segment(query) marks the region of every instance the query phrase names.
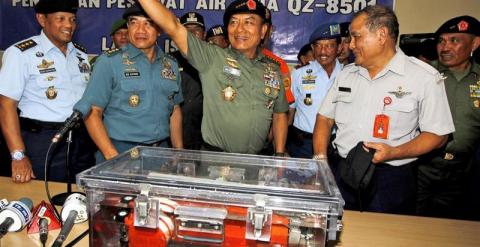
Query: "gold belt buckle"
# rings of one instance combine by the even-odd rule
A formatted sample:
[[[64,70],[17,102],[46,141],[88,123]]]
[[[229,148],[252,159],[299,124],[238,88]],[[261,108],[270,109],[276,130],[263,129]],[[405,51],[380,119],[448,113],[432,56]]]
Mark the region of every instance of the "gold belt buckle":
[[[453,160],[454,159],[454,155],[451,153],[445,153],[444,159],[447,160]]]

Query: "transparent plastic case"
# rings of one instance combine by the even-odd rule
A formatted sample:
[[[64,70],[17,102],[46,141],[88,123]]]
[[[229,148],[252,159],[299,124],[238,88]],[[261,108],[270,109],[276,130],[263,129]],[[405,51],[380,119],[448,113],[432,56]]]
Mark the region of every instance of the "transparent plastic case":
[[[291,246],[325,246],[327,241],[336,239],[342,227],[341,221],[344,203],[328,165],[325,161],[276,157],[145,147],[136,147],[112,159],[83,172],[77,176],[77,184],[85,190],[87,197],[90,225],[90,246]]]

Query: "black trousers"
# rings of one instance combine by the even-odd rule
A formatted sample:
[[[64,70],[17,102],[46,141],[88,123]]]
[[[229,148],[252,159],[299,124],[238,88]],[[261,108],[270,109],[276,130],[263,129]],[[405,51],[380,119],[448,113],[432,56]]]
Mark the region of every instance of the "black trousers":
[[[354,210],[360,210],[376,212],[399,214],[415,214],[416,184],[416,162],[412,162],[401,166],[392,166],[385,163],[375,164],[375,171],[367,193],[360,194],[352,189],[341,180],[339,166],[344,165],[345,159],[338,156],[330,159],[332,170],[341,193],[345,201],[345,209]]]
[[[76,174],[95,165],[95,160],[94,155],[95,149],[95,145],[90,138],[85,128],[82,124],[79,128],[72,130],[72,142],[70,145],[70,155],[69,159],[71,180],[67,179],[66,159],[67,145],[66,139],[68,134],[50,151],[51,162],[49,168],[48,180],[62,182],[73,181]],[[37,121],[33,122],[27,122],[23,119],[21,122],[21,132],[26,148],[26,153],[32,164],[33,171],[37,179],[44,179],[45,175],[45,159],[51,140],[58,130],[58,128],[52,125],[46,125],[42,126],[42,123]]]
[[[423,216],[453,218],[462,219],[471,219],[473,211],[470,207],[470,201],[479,195],[469,194],[469,187],[471,182],[473,159],[473,154],[453,154],[453,158],[451,157],[445,159],[445,152],[438,150],[422,157],[418,172],[417,212],[417,213]],[[478,211],[478,208],[473,210]]]

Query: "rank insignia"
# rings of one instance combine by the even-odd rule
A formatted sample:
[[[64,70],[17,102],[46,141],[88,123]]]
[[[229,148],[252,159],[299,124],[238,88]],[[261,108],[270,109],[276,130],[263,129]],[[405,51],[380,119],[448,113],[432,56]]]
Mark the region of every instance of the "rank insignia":
[[[42,57],[45,55],[41,52],[39,50],[36,54],[36,57]]]
[[[46,96],[49,100],[52,100],[56,98],[58,93],[57,88],[56,90],[54,86],[49,86],[45,92]]]
[[[139,95],[135,94],[132,94],[129,98],[129,102],[128,102],[131,107],[136,107],[138,106],[140,102],[140,98]]]
[[[231,86],[227,86],[226,88],[222,90],[223,98],[226,101],[233,101],[235,98],[237,93],[235,89]]]
[[[388,93],[395,95],[396,98],[402,98],[407,95],[409,95],[412,93],[410,92],[403,91],[402,87],[400,85],[397,90],[398,91],[389,91]]]
[[[42,69],[47,69],[54,64],[54,61],[48,62],[47,60],[43,59],[42,60],[41,64],[37,65],[37,68]]]

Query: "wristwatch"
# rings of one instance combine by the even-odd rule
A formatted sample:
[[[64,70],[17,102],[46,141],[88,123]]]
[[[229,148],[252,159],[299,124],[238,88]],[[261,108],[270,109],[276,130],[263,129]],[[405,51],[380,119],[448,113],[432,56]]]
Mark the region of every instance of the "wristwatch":
[[[13,150],[15,151],[11,152],[11,156],[12,160],[16,161],[20,161],[24,159],[26,156],[24,151],[22,150]]]
[[[313,155],[312,159],[315,160],[322,160],[327,159],[327,156],[323,154],[317,154]]]

